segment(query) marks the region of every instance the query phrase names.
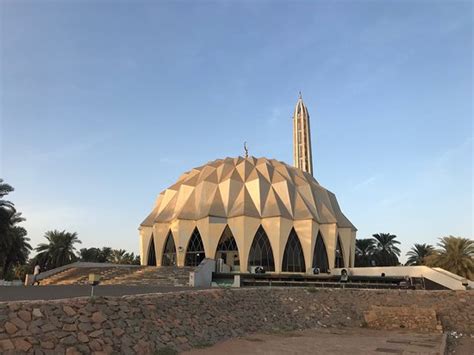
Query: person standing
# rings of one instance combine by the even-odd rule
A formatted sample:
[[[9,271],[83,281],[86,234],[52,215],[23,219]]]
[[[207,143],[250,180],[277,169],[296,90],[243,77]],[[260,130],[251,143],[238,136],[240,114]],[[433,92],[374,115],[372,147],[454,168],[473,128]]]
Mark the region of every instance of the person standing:
[[[35,285],[35,282],[38,286],[39,284],[39,280],[37,280],[37,278],[40,273],[40,267],[37,263],[34,268],[33,281],[33,285]]]

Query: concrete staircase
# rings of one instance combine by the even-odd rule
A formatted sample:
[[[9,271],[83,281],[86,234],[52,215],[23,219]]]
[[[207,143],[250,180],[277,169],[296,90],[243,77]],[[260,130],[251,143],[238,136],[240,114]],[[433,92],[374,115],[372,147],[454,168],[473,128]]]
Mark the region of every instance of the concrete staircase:
[[[149,285],[170,286],[189,286],[189,273],[195,269],[192,267],[184,267],[180,268],[174,267],[153,267],[145,266],[137,269],[130,273],[121,275],[110,279],[104,280],[103,285],[121,284],[135,286]]]
[[[73,267],[60,272],[41,280],[41,285],[75,285],[88,284],[89,273],[100,275],[100,285],[120,285],[120,284],[132,286],[189,286],[189,274],[194,268],[187,267],[183,268],[171,267],[151,267],[147,266],[135,267],[123,267],[125,266],[115,267],[111,266],[109,267]]]

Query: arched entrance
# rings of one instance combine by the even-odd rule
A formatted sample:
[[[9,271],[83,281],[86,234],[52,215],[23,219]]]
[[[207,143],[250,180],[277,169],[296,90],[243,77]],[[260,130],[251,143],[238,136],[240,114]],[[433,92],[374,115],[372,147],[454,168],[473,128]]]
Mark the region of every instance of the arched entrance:
[[[151,237],[148,251],[148,255],[147,266],[157,266],[156,261],[156,255],[155,248],[154,237],[152,233]]]
[[[325,273],[328,272],[329,268],[328,258],[326,249],[323,238],[320,232],[318,232],[318,234],[315,245],[313,255],[313,260],[312,267],[314,268],[318,268],[321,272]]]
[[[296,231],[292,227],[285,249],[283,259],[282,267],[282,271],[287,272],[305,272],[306,270],[304,256],[301,244],[297,235]]]
[[[228,225],[227,225],[224,230],[222,234],[218,245],[216,251],[216,260],[223,259],[223,272],[240,271],[240,264],[239,253],[237,245],[234,237]]]
[[[341,268],[345,267],[344,263],[344,259],[342,245],[341,246],[340,236],[338,235],[337,239],[337,243],[335,253],[335,268]]]
[[[265,271],[275,271],[274,259],[272,250],[270,242],[266,233],[262,226],[260,226],[257,231],[251,246],[249,254],[248,264],[249,270],[253,266],[262,266]]]
[[[205,257],[205,253],[203,243],[199,232],[196,226],[194,230],[188,243],[185,259],[185,266],[198,266]]]
[[[162,260],[162,266],[176,266],[176,249],[174,240],[173,235],[171,231],[169,231],[165,244],[163,251]]]

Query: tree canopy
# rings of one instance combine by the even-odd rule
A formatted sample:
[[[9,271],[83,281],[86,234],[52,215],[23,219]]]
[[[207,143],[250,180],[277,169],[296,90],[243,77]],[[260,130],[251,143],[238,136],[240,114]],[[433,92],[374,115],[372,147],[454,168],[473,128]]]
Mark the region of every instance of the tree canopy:
[[[76,232],[72,233],[64,231],[52,230],[54,231],[47,231],[44,236],[47,239],[48,243],[40,243],[36,249],[38,253],[35,258],[35,260],[42,268],[47,270],[55,268],[68,264],[77,260],[77,257],[75,253],[75,244],[80,244],[81,242],[78,238]]]
[[[25,220],[21,215],[21,213],[17,212],[13,203],[3,198],[14,191],[13,187],[3,181],[3,179],[0,179],[0,278],[5,278],[10,279],[13,277],[12,272],[12,268],[26,263],[31,250],[26,229],[18,225]]]
[[[438,247],[431,256],[428,257],[427,262],[429,266],[439,267],[456,274],[474,281],[474,240],[466,238],[451,236],[441,237],[437,245]]]
[[[432,255],[434,251],[434,247],[432,245],[426,244],[419,244],[415,243],[413,247],[407,252],[406,256],[408,256],[408,261],[407,259],[406,265],[426,265],[427,259],[430,255]]]
[[[355,266],[361,266],[365,267],[370,266],[395,266],[400,264],[398,258],[401,252],[397,246],[401,243],[397,240],[396,241],[397,236],[389,233],[372,234],[372,238],[358,239],[356,241],[356,253]]]

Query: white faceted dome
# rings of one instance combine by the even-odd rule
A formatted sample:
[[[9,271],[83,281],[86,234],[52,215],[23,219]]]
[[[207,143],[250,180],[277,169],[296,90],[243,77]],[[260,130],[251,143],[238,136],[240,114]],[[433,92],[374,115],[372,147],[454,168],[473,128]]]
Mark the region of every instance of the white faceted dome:
[[[355,228],[343,214],[340,209],[334,194],[321,186],[311,175],[284,163],[273,159],[249,157],[217,159],[183,174],[176,183],[160,193],[152,213],[143,221],[142,226],[151,226],[155,223],[170,222],[177,219],[192,220],[197,220],[210,216],[230,218],[240,216],[245,216],[258,218],[281,217],[293,220],[303,220],[312,219],[321,224],[330,223],[336,223],[341,228]]]

